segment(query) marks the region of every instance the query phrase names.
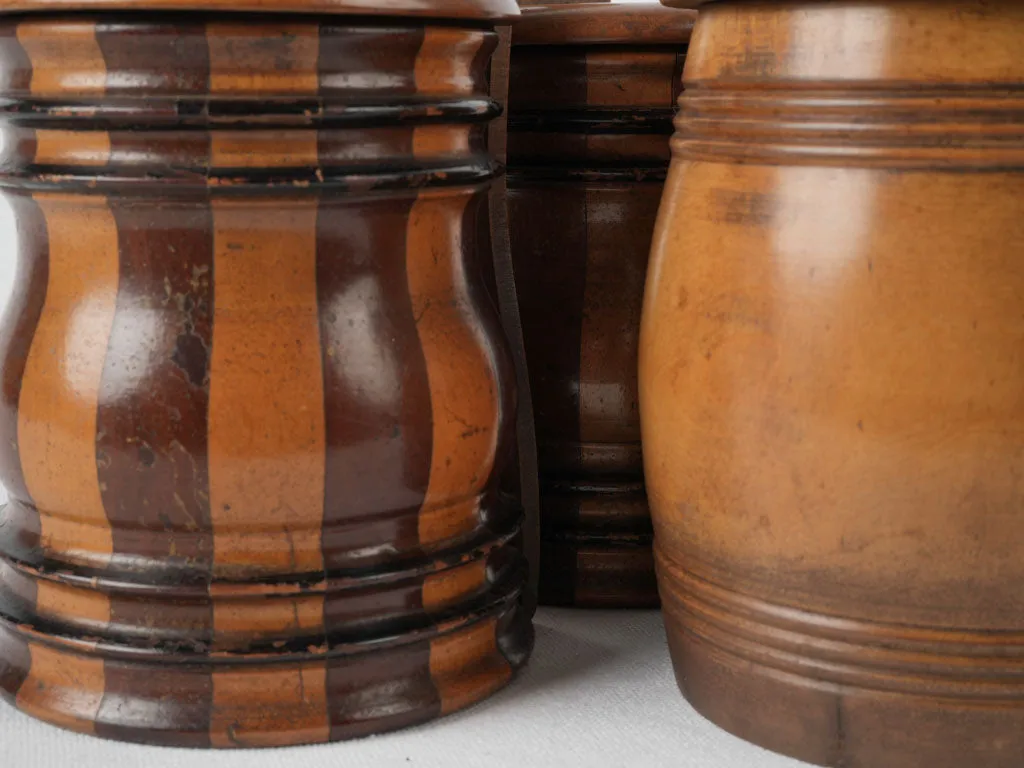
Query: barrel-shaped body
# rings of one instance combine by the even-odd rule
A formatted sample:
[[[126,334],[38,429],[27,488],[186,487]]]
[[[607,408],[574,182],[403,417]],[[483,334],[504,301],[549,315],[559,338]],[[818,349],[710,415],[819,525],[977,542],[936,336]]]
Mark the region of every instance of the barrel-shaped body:
[[[636,369],[640,318],[649,248],[668,162],[673,106],[678,95],[685,49],[695,14],[655,4],[595,3],[527,10],[514,27],[509,118],[509,204],[510,236],[535,413],[541,484],[541,600],[549,604],[634,607],[658,605],[651,548],[651,527],[643,479]]]
[[[1019,766],[1024,755],[1024,390],[1024,63],[1024,8],[1016,2],[714,2],[702,7],[688,61],[673,159],[653,245],[640,352],[641,409],[661,592],[679,685],[698,710],[733,732],[764,746],[824,765],[946,768]]]
[[[189,746],[267,746],[335,740],[414,723],[469,705],[504,684],[529,651],[529,618],[517,608],[525,570],[516,543],[520,510],[499,492],[497,479],[510,460],[515,377],[480,267],[490,255],[479,226],[494,165],[484,146],[488,121],[497,114],[485,78],[496,35],[484,25],[397,18],[174,16],[138,13],[0,18],[0,202],[15,225],[2,246],[17,259],[16,285],[1,331],[0,478],[12,497],[0,516],[0,691],[25,712],[66,727],[110,738]]]

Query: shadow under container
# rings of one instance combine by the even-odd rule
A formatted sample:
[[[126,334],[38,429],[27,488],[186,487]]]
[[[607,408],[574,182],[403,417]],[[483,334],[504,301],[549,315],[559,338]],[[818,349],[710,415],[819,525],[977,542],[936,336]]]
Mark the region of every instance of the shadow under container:
[[[1024,756],[1024,406],[1024,58],[1024,6],[1015,2],[873,2],[725,2],[702,5],[688,58],[673,158],[654,242],[643,320],[640,360],[641,407],[660,585],[677,681],[690,702],[712,721],[755,743],[811,762],[848,768],[1019,767]]]
[[[649,3],[591,3],[526,9],[514,26],[509,115],[509,202],[510,236],[535,413],[541,488],[541,561],[539,595],[542,603],[588,607],[653,607],[659,604],[651,548],[652,533],[643,478],[636,366],[644,283],[652,233],[669,159],[669,140],[685,51],[696,14]]]
[[[481,267],[490,256],[478,225],[495,168],[483,136],[499,109],[487,94],[496,17],[517,13],[512,2],[390,2],[386,8],[359,2],[259,3],[260,10],[325,12],[331,15],[227,14],[237,3],[18,0],[4,8],[39,13],[0,16],[0,201],[15,223],[3,247],[18,260],[14,293],[1,330],[0,478],[12,497],[0,516],[0,692],[22,711],[57,725],[106,738],[190,747],[248,747],[327,742],[410,725],[465,707],[502,687],[525,661],[533,641],[529,615],[519,607],[526,569],[517,545],[521,510],[498,491],[497,479],[513,455],[514,376],[496,312],[484,287]]]

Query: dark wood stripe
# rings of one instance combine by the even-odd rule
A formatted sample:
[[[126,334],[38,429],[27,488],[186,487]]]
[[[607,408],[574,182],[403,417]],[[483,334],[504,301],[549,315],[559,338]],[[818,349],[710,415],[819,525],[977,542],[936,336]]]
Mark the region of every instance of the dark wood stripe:
[[[146,744],[166,744],[170,742],[177,747],[205,748],[211,746],[210,729],[213,688],[210,667],[203,665],[148,665],[143,669],[137,665],[108,659],[104,661],[105,691],[96,717],[95,734],[100,737]]]
[[[98,408],[97,461],[104,503],[113,532],[115,559],[139,557],[209,573],[213,549],[209,497],[207,419],[213,303],[213,242],[211,210],[203,203],[111,202],[117,224],[120,254],[120,283],[114,322],[108,347]]]
[[[568,184],[509,186],[509,206],[512,251],[517,277],[525,348],[527,355],[537,434],[541,485],[541,530],[545,531],[544,486],[565,473],[577,473],[582,458],[579,446],[580,432],[580,393],[579,384],[582,327],[588,247],[586,213],[586,192],[582,185]],[[570,553],[558,556],[552,543],[542,544],[540,587],[542,603],[571,604],[571,592],[575,577],[576,558]]]
[[[462,219],[463,246],[466,260],[468,304],[474,308],[483,335],[491,342],[482,349],[489,356],[488,367],[496,372],[496,381],[499,419],[498,433],[503,439],[499,440],[490,478],[485,487],[496,492],[500,488],[507,489],[518,485],[518,465],[516,459],[515,420],[516,410],[516,373],[497,308],[498,300],[495,267],[492,257],[493,245],[490,233],[490,220],[486,194],[474,195],[466,207]],[[497,499],[492,497],[485,512],[497,505]]]
[[[263,96],[315,94],[318,89],[319,31],[318,24],[294,20],[257,23],[225,20],[209,21],[206,28],[209,49],[210,91],[216,95]]]
[[[510,176],[508,193],[511,250],[516,276],[536,429],[541,493],[540,526],[541,530],[539,592],[541,603],[571,604],[577,559],[570,553],[559,554],[555,545],[545,539],[544,485],[562,473],[576,471],[581,458],[578,448],[580,421],[579,373],[587,252],[586,194],[581,184],[521,184]],[[531,109],[565,109],[567,105],[586,105],[588,93],[588,76],[586,52],[538,47],[512,50],[509,116]]]
[[[161,568],[211,572],[213,548],[209,495],[206,428],[212,336],[213,280],[212,214],[207,203],[154,204],[113,199],[111,205],[118,232],[120,278],[117,303],[99,396],[96,449],[100,485],[113,537],[113,563],[130,567],[135,557],[158,562]],[[167,740],[159,731],[172,731],[179,746],[208,747],[213,689],[209,668],[153,668],[145,674],[121,661],[104,661],[105,690],[97,715],[96,734],[107,738],[141,742]],[[128,34],[122,25],[99,23],[95,38],[106,63],[108,94],[143,86],[151,94],[208,91],[209,67],[204,26],[196,24],[132,25]],[[146,599],[115,596],[110,599],[110,626],[171,628],[198,643],[210,643],[213,635],[212,603],[186,600],[169,608]],[[188,166],[197,153],[208,154],[208,135],[199,133],[179,136],[180,149],[164,161]],[[113,132],[108,154],[145,156],[150,148],[144,137],[128,132]]]
[[[628,109],[651,108],[672,108],[675,86],[672,79],[676,68],[678,48],[674,46],[637,50],[631,50],[627,48],[593,48],[587,51],[587,82],[588,90],[586,104],[588,108],[621,108]]]
[[[322,202],[317,228],[317,280],[323,360],[327,439],[323,550],[327,570],[343,567],[358,549],[380,547],[381,557],[392,557],[395,550],[410,552],[418,546],[418,509],[423,502],[429,482],[433,435],[430,392],[425,359],[417,334],[406,277],[406,235],[413,198],[364,202]]]
[[[647,538],[617,541],[613,536],[595,545],[580,544],[576,549],[577,562],[576,569],[575,601],[579,605],[596,608],[607,607],[656,608],[659,602],[653,555],[650,542]]]
[[[513,256],[517,270],[524,335],[534,400],[542,473],[578,470],[580,422],[579,372],[588,250],[586,212],[586,192],[581,185],[553,184],[518,184],[509,189],[509,200]]]
[[[330,733],[331,740],[355,738],[384,730],[401,728],[440,716],[442,712],[441,698],[430,675],[430,646],[424,642],[414,645],[354,656],[337,658],[328,662],[327,681]]]
[[[580,438],[584,446],[582,459],[586,473],[604,472],[639,479],[642,475],[640,443],[639,391],[637,377],[640,323],[648,256],[662,189],[660,182],[594,186],[586,192],[587,242],[588,246],[583,315],[581,319],[580,385]]]
[[[586,49],[568,51],[564,48],[532,47],[514,47],[511,62],[511,75],[509,89],[509,111],[511,116],[536,109],[553,110],[564,110],[575,107],[585,107],[587,103],[588,83]]]
[[[7,255],[16,262],[15,279],[5,316],[12,319],[0,326],[0,349],[5,351],[0,367],[0,433],[11,437],[0,441],[0,480],[8,492],[10,501],[0,515],[0,531],[0,553],[35,562],[40,555],[41,522],[25,481],[17,442],[18,428],[18,410],[24,375],[33,339],[45,305],[49,271],[47,226],[43,212],[31,197],[14,193],[6,195],[14,221],[18,252]]]
[[[415,63],[424,39],[424,26],[416,24],[361,28],[327,21],[321,24],[318,68],[319,94],[326,97],[339,93],[351,97],[353,93],[363,89],[377,93],[385,91],[391,96],[416,95]]]
[[[107,68],[106,92],[108,96],[124,92],[133,95],[143,92],[149,96],[209,93],[210,72],[209,48],[204,24],[178,18],[173,21],[154,21],[126,23],[100,21],[96,25],[95,36]]]
[[[113,533],[114,559],[119,566],[130,566],[134,557],[154,559],[163,568],[181,567],[210,574],[213,546],[208,483],[206,426],[209,391],[209,361],[212,338],[213,281],[212,216],[207,204],[111,203],[118,229],[121,275],[117,307],[107,355],[98,414],[97,462],[105,506]],[[180,675],[159,671],[140,680],[137,669],[106,661],[106,686],[96,728],[98,735],[125,740],[144,740],[149,732],[141,729],[152,715],[138,699],[165,710],[169,721],[182,729],[182,745],[208,746],[212,691],[209,670],[196,670]],[[213,614],[211,602],[187,601],[168,606],[143,598],[114,597],[110,606],[110,628],[156,626],[185,634],[192,642],[209,644],[213,635]]]
[[[540,543],[540,566],[539,599],[542,605],[557,606],[573,606],[576,601],[576,587],[579,576],[577,569],[578,560],[576,547],[573,542],[551,537],[546,531]],[[545,496],[541,495],[541,515],[545,512]]]

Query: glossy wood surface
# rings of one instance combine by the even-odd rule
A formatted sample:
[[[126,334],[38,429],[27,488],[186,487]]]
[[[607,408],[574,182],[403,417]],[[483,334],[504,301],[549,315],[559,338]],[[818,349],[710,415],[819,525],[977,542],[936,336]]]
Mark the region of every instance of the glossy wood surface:
[[[655,606],[658,602],[650,545],[651,529],[643,483],[636,373],[639,326],[649,245],[669,157],[668,141],[683,59],[694,14],[663,9],[659,5],[610,3],[527,10],[514,30],[510,114],[509,171],[511,237],[534,401],[541,479],[541,600],[550,604],[615,607]]]
[[[12,497],[0,514],[0,692],[23,711],[58,725],[107,738],[192,747],[276,746],[344,739],[419,722],[469,705],[506,684],[533,643],[528,611],[519,606],[526,573],[520,546],[520,507],[497,486],[513,455],[514,372],[481,268],[491,257],[480,231],[495,163],[485,148],[487,125],[499,110],[488,94],[487,67],[497,36],[490,28],[410,20],[288,20],[191,16],[79,15],[0,20],[1,193],[15,220],[16,286],[0,335],[0,478]]]
[[[1024,473],[1024,369],[1021,365],[1024,294],[1024,58],[1024,6],[1013,2],[889,2],[713,3],[702,7],[689,56],[674,155],[653,245],[640,352],[641,414],[661,590],[677,677],[685,696],[707,717],[748,740],[811,762],[853,768],[1019,767],[1024,750],[1024,522],[1020,479]]]
[[[85,11],[191,11],[225,13],[343,14],[348,15],[391,16],[490,20],[516,17],[519,12],[515,0],[4,0],[0,13],[15,12],[42,12],[61,13]]]

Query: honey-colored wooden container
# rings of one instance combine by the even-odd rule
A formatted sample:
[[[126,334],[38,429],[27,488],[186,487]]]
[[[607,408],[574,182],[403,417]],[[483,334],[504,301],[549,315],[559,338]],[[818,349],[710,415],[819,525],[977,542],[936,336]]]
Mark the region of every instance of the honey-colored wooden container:
[[[816,763],[851,768],[1017,768],[1024,758],[1024,357],[1024,5],[1014,2],[880,0],[875,2],[725,2],[702,5],[685,71],[686,89],[650,265],[640,352],[641,413],[661,591],[678,682],[691,703],[714,722],[760,745]]]
[[[252,747],[331,741],[409,725],[465,707],[503,686],[526,659],[533,639],[528,612],[519,608],[525,569],[517,544],[521,512],[497,487],[511,456],[515,376],[480,266],[491,258],[479,226],[495,166],[483,139],[499,108],[489,97],[487,75],[496,18],[518,12],[507,0],[247,2],[152,0],[15,0],[3,9],[38,11],[32,15],[0,15],[0,203],[13,211],[17,232],[1,246],[18,261],[16,283],[0,337],[0,478],[12,497],[0,516],[0,692],[22,711],[55,724],[102,737],[178,746]],[[232,15],[237,10],[320,12],[326,15]]]
[[[651,526],[643,480],[636,372],[640,315],[650,242],[668,163],[672,116],[681,81],[681,68],[695,13],[665,8],[656,3],[595,3],[526,9],[514,26],[509,115],[509,211],[512,257],[515,265],[536,423],[541,485],[541,602],[597,607],[645,607],[659,604],[651,550]]]

